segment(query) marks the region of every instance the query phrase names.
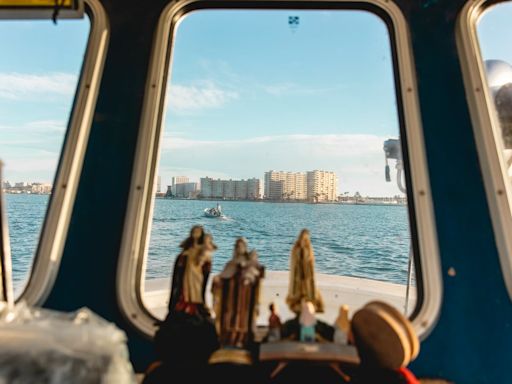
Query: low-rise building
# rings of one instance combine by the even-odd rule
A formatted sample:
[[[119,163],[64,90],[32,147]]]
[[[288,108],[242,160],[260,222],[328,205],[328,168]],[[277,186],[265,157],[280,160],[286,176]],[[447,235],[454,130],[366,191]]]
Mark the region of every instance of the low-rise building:
[[[183,198],[195,198],[199,190],[198,183],[196,182],[182,182],[167,187],[167,191],[166,196],[170,197]]]
[[[52,185],[48,183],[35,183],[31,184],[31,193],[34,194],[50,194],[52,191]]]
[[[200,197],[205,198],[211,198],[235,200],[252,200],[260,198],[260,180],[255,178],[244,180],[227,180],[215,179],[208,177],[200,178]]]

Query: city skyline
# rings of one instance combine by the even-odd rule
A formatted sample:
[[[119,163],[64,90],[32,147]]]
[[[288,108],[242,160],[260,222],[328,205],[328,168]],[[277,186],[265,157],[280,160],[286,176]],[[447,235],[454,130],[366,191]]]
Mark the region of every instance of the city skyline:
[[[317,170],[297,172],[279,171],[270,170],[265,172],[263,180],[255,177],[244,179],[217,179],[206,176],[200,178],[199,182],[191,182],[189,177],[185,175],[171,177],[171,185],[167,186],[166,196],[182,198],[217,198],[251,200],[263,198],[270,200],[303,200],[320,202],[321,201],[336,201],[338,199],[337,176],[333,171]],[[157,187],[157,195],[161,191]],[[158,175],[158,181],[162,176]]]

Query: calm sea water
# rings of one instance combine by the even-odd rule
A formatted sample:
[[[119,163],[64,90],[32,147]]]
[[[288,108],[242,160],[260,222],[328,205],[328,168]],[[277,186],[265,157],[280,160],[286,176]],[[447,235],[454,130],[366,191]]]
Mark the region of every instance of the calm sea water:
[[[407,265],[410,240],[408,225],[407,208],[403,206],[380,206],[317,204],[251,202],[221,202],[226,219],[203,217],[203,209],[215,206],[216,202],[204,201],[157,199],[155,203],[154,216],[148,257],[146,278],[168,277],[175,257],[179,252],[179,244],[188,234],[192,225],[200,224],[214,236],[214,241],[219,248],[214,255],[213,271],[219,271],[231,256],[235,239],[243,235],[248,241],[249,247],[258,250],[260,261],[270,270],[288,270],[290,250],[300,230],[307,227],[310,231],[316,259],[316,270],[323,273],[348,276],[367,277],[379,280],[405,284],[407,277]],[[27,195],[6,195],[10,230],[14,280],[18,286],[25,280],[31,264],[49,196]]]

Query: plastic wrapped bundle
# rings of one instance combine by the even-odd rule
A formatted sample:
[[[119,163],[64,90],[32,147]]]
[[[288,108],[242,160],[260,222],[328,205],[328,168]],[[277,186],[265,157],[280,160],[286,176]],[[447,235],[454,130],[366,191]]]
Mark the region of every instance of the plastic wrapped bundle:
[[[46,383],[50,384],[63,383],[89,384],[96,383],[135,383],[134,373],[128,358],[125,334],[113,324],[106,321],[86,308],[70,313],[64,313],[27,307],[24,303],[20,303],[11,310],[4,309],[0,314],[0,384],[9,383],[17,384],[34,383]]]

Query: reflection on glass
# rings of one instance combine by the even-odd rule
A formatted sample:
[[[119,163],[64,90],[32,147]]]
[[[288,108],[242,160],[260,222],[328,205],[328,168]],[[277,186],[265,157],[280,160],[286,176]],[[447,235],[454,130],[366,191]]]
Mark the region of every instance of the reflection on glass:
[[[156,197],[146,273],[146,304],[159,318],[166,314],[170,273],[181,242],[193,225],[200,224],[213,236],[218,248],[213,258],[213,273],[218,273],[230,258],[236,238],[243,236],[258,253],[260,262],[265,265],[274,290],[266,296],[280,294],[279,310],[285,312],[291,249],[301,229],[310,229],[318,284],[326,303],[326,317],[336,318],[340,304],[349,304],[354,310],[360,303],[348,292],[356,287],[367,291],[366,301],[376,298],[389,300],[403,311],[408,274],[408,262],[411,247],[406,197],[397,186],[396,173],[390,161],[392,182],[386,182],[383,144],[387,139],[400,137],[389,32],[383,21],[371,13],[360,11],[211,11],[194,12],[181,21],[175,36],[159,167],[157,173]],[[415,292],[413,288],[407,312],[414,310]]]
[[[512,29],[510,25],[510,19],[512,16],[512,3],[508,2],[504,2],[491,7],[486,11],[480,19],[477,25],[477,30],[481,51],[485,65],[487,81],[494,104],[495,109],[492,113],[496,113],[500,126],[502,148],[498,149],[504,157],[508,178],[512,177],[512,57],[512,53],[510,47],[510,38],[512,38]]]
[[[59,158],[83,60],[89,31],[89,20],[60,20],[56,26],[50,20],[0,21],[0,61],[0,157],[5,164],[2,188],[6,193],[7,215],[9,223],[15,291],[20,292],[28,277],[50,196]]]

